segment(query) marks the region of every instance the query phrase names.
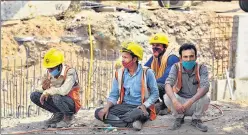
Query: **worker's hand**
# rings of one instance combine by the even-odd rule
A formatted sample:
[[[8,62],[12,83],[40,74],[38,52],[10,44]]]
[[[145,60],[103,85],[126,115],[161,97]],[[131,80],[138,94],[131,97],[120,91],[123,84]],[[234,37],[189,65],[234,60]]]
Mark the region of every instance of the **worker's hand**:
[[[183,105],[183,106],[185,110],[190,108],[192,106],[193,102],[193,100],[191,99],[187,100]]]
[[[50,88],[51,80],[49,79],[45,79],[44,81],[43,79],[42,85],[42,89],[45,90],[49,88]]]
[[[122,67],[122,62],[120,57],[115,63],[114,66],[116,70],[117,70]]]
[[[99,111],[98,114],[99,117],[102,121],[105,116],[105,120],[107,117],[109,112],[109,108],[105,107]]]
[[[45,100],[46,102],[47,100],[49,95],[47,94],[42,94],[40,98],[40,102],[43,106]]]
[[[173,102],[173,105],[176,110],[179,114],[183,114],[185,111],[184,107],[181,103],[176,100],[176,101]]]
[[[142,110],[144,115],[146,116],[150,114],[148,113],[146,108],[145,105],[141,105],[137,107],[137,108]]]

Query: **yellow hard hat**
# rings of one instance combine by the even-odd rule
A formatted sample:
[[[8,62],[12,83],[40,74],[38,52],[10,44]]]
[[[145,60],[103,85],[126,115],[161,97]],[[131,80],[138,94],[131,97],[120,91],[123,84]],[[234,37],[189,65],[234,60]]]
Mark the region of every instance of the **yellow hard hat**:
[[[122,48],[121,52],[127,52],[132,53],[137,56],[139,60],[142,60],[143,58],[143,50],[142,46],[134,42],[131,42],[127,43],[129,42],[125,42],[122,44]]]
[[[169,40],[167,35],[163,33],[158,33],[154,35],[150,38],[150,39],[149,43],[152,44],[156,43],[163,44],[165,44],[168,48],[168,41],[169,43],[168,39]]]
[[[55,67],[64,62],[64,56],[62,52],[54,48],[51,48],[45,55],[43,61],[43,67],[46,68],[51,68]]]

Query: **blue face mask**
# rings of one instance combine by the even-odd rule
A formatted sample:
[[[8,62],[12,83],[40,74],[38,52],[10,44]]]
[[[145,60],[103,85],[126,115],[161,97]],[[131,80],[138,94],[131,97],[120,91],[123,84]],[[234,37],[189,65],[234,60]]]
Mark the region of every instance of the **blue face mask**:
[[[59,75],[60,72],[59,71],[57,67],[56,69],[55,69],[51,72],[49,73],[54,77],[56,76]]]
[[[184,61],[182,62],[182,66],[187,70],[189,70],[194,69],[192,68],[196,65],[196,61],[194,60],[192,61]]]

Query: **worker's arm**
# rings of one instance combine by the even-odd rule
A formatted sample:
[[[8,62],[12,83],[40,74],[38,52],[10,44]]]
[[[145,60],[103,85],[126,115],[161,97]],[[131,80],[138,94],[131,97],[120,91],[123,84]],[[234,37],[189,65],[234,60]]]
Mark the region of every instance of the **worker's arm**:
[[[167,78],[165,82],[165,87],[166,93],[171,100],[173,102],[177,101],[177,100],[174,94],[173,89],[172,89],[176,82],[177,78],[177,70],[176,65],[173,65],[171,68],[171,69]]]
[[[159,97],[159,93],[156,81],[155,74],[153,71],[154,70],[148,69],[147,71],[147,75],[146,77],[148,88],[150,88],[150,95],[148,99],[144,102],[145,107],[147,108],[149,107],[157,101]]]
[[[33,91],[34,91],[38,92],[43,93],[43,91],[44,91],[42,87],[43,81],[47,79],[47,74],[44,74],[40,81],[38,82],[38,86],[37,87],[33,87]]]
[[[117,101],[119,97],[119,93],[118,82],[115,77],[112,84],[112,88],[111,91],[107,100],[107,106],[111,107],[113,105],[117,104]]]
[[[177,77],[178,69],[177,69],[175,64],[174,64],[171,69],[171,70],[167,79],[166,78],[165,87],[166,93],[171,100],[172,103],[174,107],[179,114],[181,114],[185,112],[185,108],[177,99],[174,94],[173,87],[174,86],[177,79]]]
[[[153,56],[151,57],[150,58],[144,65],[144,66],[149,67],[151,68],[151,64],[153,59]]]
[[[180,61],[179,58],[175,55],[170,55],[168,58],[167,62],[167,66],[163,75],[163,76],[157,79],[157,83],[164,83],[168,76],[172,66],[174,66],[172,65]]]
[[[38,92],[43,93],[44,90],[42,88],[42,84],[38,85],[40,86],[34,88],[33,91],[34,91]]]
[[[72,68],[68,70],[66,79],[62,85],[61,87],[53,87],[53,86],[50,88],[44,91],[43,94],[54,95],[56,94],[64,96],[68,94],[72,88],[76,81],[78,81],[77,79],[77,75],[75,69]]]
[[[100,119],[103,120],[104,118],[107,119],[108,114],[109,110],[113,105],[117,104],[117,101],[119,97],[119,93],[118,82],[116,79],[116,77],[113,81],[112,87],[111,91],[107,100],[107,103],[104,107],[104,108],[99,111],[98,114],[97,114]]]
[[[197,90],[197,92],[191,99],[193,103],[195,102],[206,94],[209,90],[210,85],[208,77],[208,70],[206,66],[204,65],[203,64],[200,68],[199,75],[200,73],[200,82],[197,83],[200,83],[200,86]]]

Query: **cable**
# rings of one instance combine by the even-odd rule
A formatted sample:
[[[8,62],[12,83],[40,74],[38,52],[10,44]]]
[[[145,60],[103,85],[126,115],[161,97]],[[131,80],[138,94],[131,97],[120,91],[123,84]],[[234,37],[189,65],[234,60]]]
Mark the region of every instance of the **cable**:
[[[221,115],[213,118],[211,119],[203,120],[203,122],[211,121],[219,118],[224,116],[224,114],[222,110],[216,105],[214,104],[209,104],[211,105],[220,111]]]

